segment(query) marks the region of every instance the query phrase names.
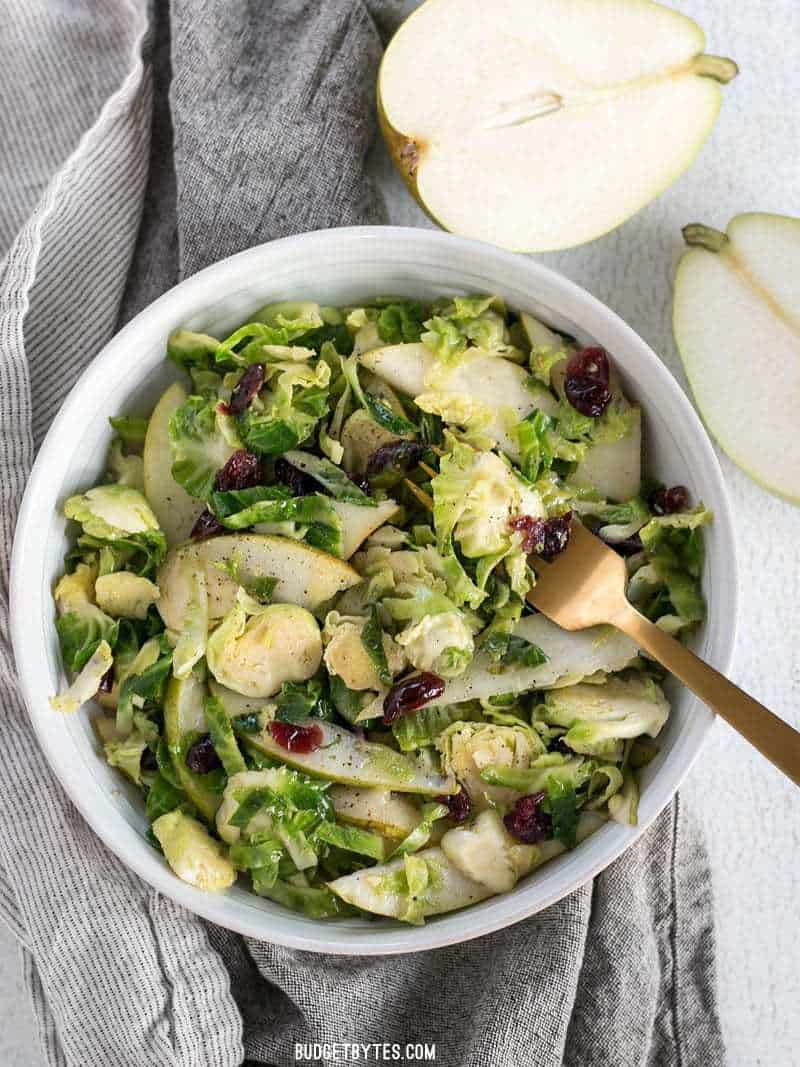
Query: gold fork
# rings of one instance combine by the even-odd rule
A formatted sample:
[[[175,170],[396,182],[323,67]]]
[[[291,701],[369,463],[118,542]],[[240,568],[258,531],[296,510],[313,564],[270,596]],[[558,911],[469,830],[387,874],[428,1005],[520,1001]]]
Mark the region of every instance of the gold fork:
[[[599,624],[610,623],[628,635],[636,644],[675,676],[792,780],[800,786],[800,733],[741,690],[653,623],[641,615],[625,598],[626,567],[623,559],[574,518],[568,547],[549,564],[533,554],[528,559],[537,575],[537,582],[527,598],[541,612],[566,630],[577,630]]]

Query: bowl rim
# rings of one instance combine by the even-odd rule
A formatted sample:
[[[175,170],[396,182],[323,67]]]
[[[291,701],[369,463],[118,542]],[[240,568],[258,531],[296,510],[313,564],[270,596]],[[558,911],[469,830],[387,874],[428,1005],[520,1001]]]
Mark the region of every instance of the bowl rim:
[[[138,332],[156,322],[171,319],[178,304],[196,305],[202,293],[210,304],[226,289],[226,279],[276,254],[301,256],[320,246],[339,242],[404,244],[404,260],[412,265],[415,251],[443,249],[479,260],[486,271],[512,270],[532,289],[531,299],[571,318],[601,343],[609,334],[648,363],[648,372],[682,420],[682,431],[690,435],[697,468],[715,496],[714,538],[721,542],[726,626],[715,630],[713,665],[723,673],[729,670],[735,644],[738,615],[737,563],[731,505],[717,456],[702,422],[680,384],[648,344],[609,307],[558,272],[520,254],[439,231],[397,226],[355,226],[313,231],[257,245],[216,262],[177,284],[142,310],[101,348],[75,382],[51,425],[35,459],[18,514],[10,568],[10,630],[20,684],[28,715],[46,759],[69,797],[98,836],[126,866],[161,893],[208,920],[243,934],[287,947],[330,954],[378,955],[428,950],[473,939],[530,917],[586,884],[631,846],[671,801],[699,755],[715,716],[695,698],[690,699],[691,735],[679,738],[682,760],[666,782],[663,773],[655,775],[646,790],[648,812],[634,828],[613,827],[616,840],[612,845],[607,824],[592,837],[606,837],[605,848],[566,885],[546,893],[534,904],[524,890],[512,896],[502,894],[418,928],[377,925],[369,936],[353,938],[340,924],[313,923],[320,935],[283,929],[304,918],[287,912],[279,930],[265,929],[264,912],[254,910],[254,922],[238,918],[235,908],[226,910],[224,895],[207,894],[180,881],[155,855],[128,856],[113,833],[122,816],[108,804],[103,810],[89,803],[70,773],[71,761],[47,731],[41,702],[32,680],[43,667],[44,650],[27,641],[23,625],[24,591],[32,561],[24,546],[44,507],[53,510],[52,492],[46,474],[50,457],[54,454],[65,431],[79,415],[83,396],[110,371]]]

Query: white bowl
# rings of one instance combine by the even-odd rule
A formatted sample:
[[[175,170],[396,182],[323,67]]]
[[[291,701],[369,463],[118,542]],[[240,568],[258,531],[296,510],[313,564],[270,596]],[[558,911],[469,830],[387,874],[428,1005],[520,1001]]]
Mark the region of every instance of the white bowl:
[[[386,294],[424,298],[467,293],[498,293],[514,308],[529,310],[585,342],[605,346],[622,374],[627,393],[645,410],[646,469],[668,484],[682,483],[714,510],[715,521],[706,536],[708,550],[704,582],[710,618],[696,642],[699,653],[719,670],[726,672],[734,643],[737,587],[732,522],[720,468],[703,426],[679,386],[648,346],[611,311],[574,284],[529,259],[446,234],[416,229],[382,227],[330,230],[274,241],[219,262],[176,286],[140,314],[103,349],[78,381],[51,427],[32,472],[19,517],[12,560],[11,589],[12,638],[29,713],[43,749],[68,794],[98,835],[122,860],[159,891],[211,921],[256,938],[316,952],[372,955],[429,949],[469,939],[512,924],[552,904],[599,873],[637,839],[671,799],[699,751],[714,716],[684,689],[672,687],[672,711],[657,759],[645,770],[637,828],[608,823],[579,847],[544,866],[508,893],[465,910],[436,918],[419,928],[388,921],[341,920],[329,923],[310,920],[236,887],[222,895],[206,894],[178,880],[145,839],[146,822],[139,793],[104,762],[85,712],[66,717],[49,710],[48,699],[63,683],[51,595],[69,541],[59,505],[68,495],[95,483],[102,471],[111,433],[107,416],[123,411],[147,412],[176,371],[164,358],[166,336],[180,325],[224,336],[267,301],[305,298],[339,306]]]

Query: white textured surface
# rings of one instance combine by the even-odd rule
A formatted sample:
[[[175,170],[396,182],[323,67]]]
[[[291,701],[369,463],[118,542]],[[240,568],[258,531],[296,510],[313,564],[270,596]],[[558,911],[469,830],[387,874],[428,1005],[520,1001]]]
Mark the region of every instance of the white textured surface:
[[[720,123],[697,163],[670,191],[616,233],[580,250],[541,257],[614,308],[647,340],[683,380],[670,329],[672,272],[680,249],[680,226],[695,220],[723,228],[732,214],[751,209],[800,215],[800,7],[795,0],[737,0],[684,0],[678,7],[705,27],[710,52],[734,56],[743,73],[728,89]],[[800,794],[720,723],[682,793],[706,826],[715,874],[721,1007],[731,1067],[794,1067],[800,1045],[800,920]],[[733,678],[779,713],[800,726],[800,646],[797,605],[800,601],[800,511],[765,494],[722,459],[738,518],[742,613]],[[0,938],[0,1063],[36,1067],[42,1062],[33,1040],[33,1026],[19,979],[16,949],[4,932]],[[392,222],[428,225],[377,150],[374,162],[387,193]],[[531,195],[535,195],[535,174],[531,175]],[[590,170],[592,161],[575,161]]]

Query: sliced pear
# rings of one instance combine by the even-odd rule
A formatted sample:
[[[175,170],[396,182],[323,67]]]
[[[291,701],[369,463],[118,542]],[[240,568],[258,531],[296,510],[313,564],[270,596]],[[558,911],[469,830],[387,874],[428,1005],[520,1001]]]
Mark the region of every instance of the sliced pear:
[[[210,620],[220,619],[233,605],[238,587],[233,580],[215,565],[236,558],[243,581],[270,576],[279,579],[271,597],[275,602],[295,604],[313,611],[338,593],[359,583],[362,578],[346,562],[321,551],[291,539],[259,534],[217,536],[201,543],[181,545],[168,554],[158,573],[158,584],[161,594],[157,606],[168,628],[180,630],[190,594],[186,576],[189,570],[181,564],[188,559],[192,564],[204,567],[208,586]]]
[[[244,695],[222,685],[213,678],[209,676],[208,683],[210,692],[222,705],[225,712],[229,718],[261,713],[266,711],[271,719],[276,706],[274,701],[268,698],[257,698]]]
[[[358,788],[338,785],[331,788],[330,795],[337,818],[344,822],[374,830],[389,838],[402,839],[412,832],[422,818],[420,808],[408,797],[377,788]]]
[[[397,435],[387,430],[374,421],[366,410],[358,409],[348,417],[342,429],[341,442],[343,449],[343,466],[350,475],[361,475],[365,473],[370,456],[379,448],[399,440]]]
[[[445,229],[512,249],[535,252],[567,248],[589,241],[615,228],[665,190],[688,168],[711,132],[721,105],[721,87],[738,73],[734,62],[703,54],[705,35],[691,19],[649,0],[428,0],[401,27],[386,50],[378,78],[379,116],[391,157],[419,204]]]
[[[797,407],[800,396],[800,218],[755,213],[739,215],[729,223],[727,234],[697,224],[683,230],[689,248],[680,261],[675,282],[674,333],[694,396],[708,429],[734,462],[761,486],[795,503],[800,503],[800,442]]]
[[[536,407],[548,414],[554,414],[558,404],[547,389],[539,388],[525,369],[499,356],[487,355],[476,349],[474,354],[468,354],[449,372],[423,343],[412,343],[391,346],[373,350],[360,357],[362,364],[396,389],[414,398],[428,392],[471,397],[492,410],[495,416],[487,431],[504,451],[514,459],[520,458],[516,440],[510,430]]]
[[[176,773],[183,789],[200,814],[209,822],[213,822],[222,797],[204,788],[198,775],[192,773],[185,764],[184,738],[191,733],[206,733],[208,729],[204,713],[203,700],[206,691],[204,684],[191,672],[185,679],[170,678],[164,702],[164,734],[171,753]]]
[[[631,413],[632,422],[629,432],[617,441],[596,444],[589,448],[583,460],[579,462],[570,479],[576,486],[593,488],[607,499],[617,501],[628,501],[638,493],[641,485],[641,454],[642,446],[641,411],[636,407]]]
[[[506,693],[518,693],[533,689],[546,689],[573,684],[599,671],[610,673],[622,670],[637,657],[637,646],[620,631],[608,625],[570,632],[562,629],[540,614],[523,617],[515,628],[514,633],[541,648],[548,658],[545,663],[537,667],[511,667],[497,674],[496,667],[486,653],[479,653],[460,676],[447,680],[440,704],[455,704],[474,699],[484,699]]]
[[[336,500],[329,501],[342,522],[343,559],[349,560],[363,542],[368,537],[393,517],[398,510],[398,504],[393,500],[389,499],[380,503],[375,507],[367,507]]]
[[[273,739],[269,728],[248,738],[248,744],[269,756],[312,775],[343,784],[359,787],[375,787],[398,792],[430,795],[449,794],[457,791],[458,785],[452,777],[426,772],[410,758],[381,744],[362,740],[347,730],[331,723],[321,721],[317,724],[323,736],[319,747],[308,753],[291,752]]]
[[[187,397],[186,389],[179,383],[174,383],[163,394],[150,417],[143,450],[143,466],[145,494],[171,547],[187,539],[196,520],[203,508],[203,502],[193,498],[171,477],[172,458],[169,435],[169,420],[174,411],[184,403]]]
[[[519,316],[525,333],[532,349],[539,348],[551,348],[557,351],[567,347],[567,342],[558,334],[540,320],[529,313],[522,311]]]
[[[498,811],[490,808],[480,813],[470,825],[451,829],[446,832],[441,841],[441,847],[448,860],[470,879],[484,885],[494,893],[505,892],[513,888],[520,877],[530,872],[538,857],[538,850],[534,845],[521,843],[508,832]]]
[[[347,902],[366,911],[394,918],[402,918],[409,912],[409,892],[401,890],[404,861],[402,857],[383,865],[361,870],[328,883],[330,889]],[[440,847],[432,847],[417,853],[418,858],[425,861],[430,873],[427,890],[418,913],[421,918],[459,909],[478,902],[493,894],[489,888],[465,876],[445,855]]]

